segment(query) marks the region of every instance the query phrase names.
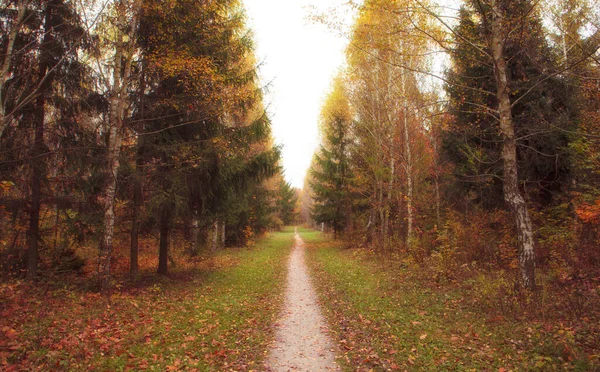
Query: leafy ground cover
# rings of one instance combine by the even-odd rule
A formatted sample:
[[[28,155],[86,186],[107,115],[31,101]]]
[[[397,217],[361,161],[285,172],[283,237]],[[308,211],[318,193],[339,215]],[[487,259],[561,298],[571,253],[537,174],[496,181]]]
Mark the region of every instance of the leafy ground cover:
[[[566,370],[600,370],[598,337],[600,333],[598,323],[592,319],[573,320],[549,317],[545,320],[504,316],[499,309],[483,311],[473,298],[474,292],[468,283],[454,283],[441,286],[416,277],[408,268],[386,264],[364,249],[344,249],[341,243],[329,240],[319,233],[302,230],[301,235],[307,244],[307,260],[335,337],[340,345],[340,361],[346,370],[453,370],[508,371],[533,370],[543,371]]]
[[[69,283],[55,284],[12,282],[0,284],[0,370],[81,370],[100,371],[149,370],[158,371],[181,370],[233,370],[238,371],[259,369],[272,336],[270,328],[282,304],[286,257],[293,242],[293,228],[260,240],[250,249],[227,249],[208,259],[177,269],[168,277],[149,276],[141,279],[136,285],[118,284],[109,303],[105,297],[84,288],[81,284]]]

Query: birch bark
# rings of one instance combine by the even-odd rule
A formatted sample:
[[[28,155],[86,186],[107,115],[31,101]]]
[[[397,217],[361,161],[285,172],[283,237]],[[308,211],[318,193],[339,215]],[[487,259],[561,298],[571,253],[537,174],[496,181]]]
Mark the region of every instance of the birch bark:
[[[504,16],[497,0],[491,0],[493,13],[491,23],[491,49],[497,88],[498,110],[500,121],[500,128],[503,138],[503,149],[502,156],[504,165],[503,176],[503,182],[504,198],[511,210],[515,219],[518,234],[519,248],[519,264],[524,288],[535,289],[535,258],[532,222],[528,212],[527,205],[519,189],[518,178],[516,138],[512,115],[509,83],[507,70],[506,57],[504,52],[505,32]]]
[[[0,139],[4,131],[10,125],[10,119],[7,115],[5,105],[5,86],[10,76],[10,67],[13,54],[15,41],[25,19],[26,12],[28,1],[17,1],[17,16],[9,32],[7,46],[4,57],[0,74]]]
[[[117,17],[116,21],[117,25],[116,30],[115,51],[113,61],[113,71],[110,102],[109,125],[109,130],[106,165],[106,181],[103,198],[104,206],[104,230],[100,250],[98,266],[98,272],[101,288],[106,291],[110,286],[111,262],[114,232],[115,214],[114,210],[120,154],[124,128],[127,99],[127,91],[130,81],[132,64],[135,51],[135,38],[131,35],[126,35],[123,30],[129,29],[133,32],[138,28],[141,11],[141,0],[137,0],[131,4],[131,10],[132,18],[128,20],[128,3],[123,0],[117,0],[115,4]]]
[[[405,166],[407,181],[406,209],[407,213],[407,227],[406,244],[408,248],[412,242],[413,234],[413,177],[411,140],[409,130],[409,116],[408,118],[409,110],[408,97],[406,78],[406,74],[409,71],[402,71],[402,78],[403,103],[403,130],[405,146],[405,156],[406,162]]]

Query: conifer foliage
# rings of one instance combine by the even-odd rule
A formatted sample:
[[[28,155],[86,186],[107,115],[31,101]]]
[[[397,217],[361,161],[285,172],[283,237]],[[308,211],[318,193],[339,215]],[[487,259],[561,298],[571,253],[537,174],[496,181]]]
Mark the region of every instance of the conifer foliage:
[[[2,272],[36,279],[40,267],[45,274],[60,266],[64,270],[80,270],[83,265],[80,248],[97,246],[97,271],[100,287],[110,289],[118,262],[124,258],[123,241],[130,237],[130,274],[137,277],[142,242],[157,232],[157,272],[167,274],[173,246],[190,255],[213,251],[227,244],[251,244],[253,236],[279,225],[276,214],[279,207],[286,223],[292,221],[295,208],[292,189],[280,186],[279,148],[272,143],[269,119],[264,108],[252,33],[247,27],[243,4],[236,0],[200,1],[148,1],[132,0],[92,1],[5,1],[0,9],[3,56],[1,70],[0,195],[0,223],[3,231],[14,231],[0,238]],[[88,266],[96,260],[86,255]]]
[[[310,175],[310,186],[313,198],[312,209],[312,218],[318,223],[324,223],[334,230],[335,236],[350,228],[352,219],[352,203],[351,199],[352,177],[350,158],[351,134],[352,117],[343,80],[339,77],[335,82],[322,111],[321,128],[323,143],[314,157]]]

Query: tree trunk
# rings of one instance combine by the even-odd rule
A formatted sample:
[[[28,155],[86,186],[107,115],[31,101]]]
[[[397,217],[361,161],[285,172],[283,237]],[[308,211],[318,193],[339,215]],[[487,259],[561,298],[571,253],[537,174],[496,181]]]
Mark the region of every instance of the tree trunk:
[[[113,92],[110,101],[109,126],[109,133],[106,163],[106,181],[104,193],[104,232],[101,244],[98,267],[98,273],[102,290],[109,289],[111,271],[110,266],[112,254],[115,216],[114,209],[118,172],[123,126],[123,119],[121,109],[121,103],[122,97],[120,96],[122,80],[121,70],[122,58],[124,53],[122,43],[118,40],[114,60]],[[122,40],[122,34],[118,38]]]
[[[439,180],[439,176],[436,174],[434,177],[435,194],[436,202],[436,222],[438,229],[441,227],[441,200],[440,191]]]
[[[168,257],[169,245],[170,223],[170,219],[168,213],[162,212],[160,220],[160,232],[159,255],[159,260],[157,272],[158,274],[165,275],[168,273]]]
[[[43,106],[36,108],[36,116],[34,148],[32,152],[31,169],[31,193],[30,216],[28,232],[27,270],[26,277],[29,281],[36,277],[38,264],[39,225],[41,205],[41,186],[44,173],[43,161],[37,158],[43,151],[43,147],[44,125],[43,118],[45,110]],[[36,103],[44,105],[42,96]]]
[[[110,102],[109,127],[109,133],[106,164],[106,174],[107,178],[104,193],[104,231],[99,254],[98,273],[102,290],[107,290],[110,284],[110,263],[112,255],[115,216],[114,209],[119,162],[124,126],[124,120],[128,86],[130,77],[134,50],[134,37],[129,37],[125,43],[125,36],[122,31],[126,29],[128,25],[126,4],[121,0],[117,4],[117,39],[115,43],[115,54],[113,60],[113,77]],[[137,1],[133,9],[132,30],[136,29],[139,22],[140,5]]]
[[[121,141],[121,131],[118,124],[114,122],[118,114],[111,109],[111,125],[109,133],[109,143],[108,145],[106,183],[104,195],[104,231],[99,259],[99,266],[98,271],[100,278],[101,286],[103,290],[107,289],[110,284],[110,276],[111,272],[110,267],[112,252],[114,229],[115,216],[114,209],[120,153]],[[115,105],[114,101],[111,106]]]
[[[225,248],[226,230],[226,223],[224,222],[221,223],[220,246],[221,248]]]
[[[374,238],[374,226],[373,221],[374,217],[373,215],[374,213],[372,208],[369,212],[369,215],[367,224],[366,228],[367,232],[366,239],[366,244],[370,244],[373,242]]]
[[[198,255],[200,250],[199,248],[200,238],[200,232],[199,221],[197,217],[193,215],[192,221],[192,225],[190,230],[191,240],[191,255],[194,256]]]
[[[441,207],[440,184],[439,167],[438,160],[439,156],[438,151],[438,142],[437,135],[432,134],[431,138],[433,149],[434,182],[435,193],[436,205],[436,220],[437,228],[440,229],[441,227],[441,211],[440,213]],[[432,128],[433,131],[436,131],[436,128]]]
[[[183,236],[184,240],[189,241],[191,240],[191,229],[193,221],[191,216],[186,214],[182,216],[182,223],[183,221],[182,228]]]
[[[402,72],[402,90],[404,95],[403,100],[403,129],[405,148],[406,165],[405,166],[407,181],[406,209],[407,213],[407,226],[406,245],[409,249],[412,243],[413,237],[413,177],[411,140],[409,130],[409,108],[407,94],[406,73],[409,73],[406,70]]]
[[[214,253],[217,249],[218,245],[218,222],[216,219],[213,223],[213,228],[212,226],[213,231],[211,241],[211,245],[210,245],[212,253],[213,251]]]
[[[557,18],[559,25],[559,30],[561,33],[561,46],[563,57],[563,63],[566,67],[568,63],[568,55],[567,46],[566,35],[567,33],[564,22],[563,17],[560,13],[559,15],[558,13]]]
[[[39,73],[38,77],[39,87],[39,93],[35,105],[35,109],[33,115],[33,126],[35,131],[33,148],[31,154],[30,162],[31,174],[31,193],[30,216],[28,235],[27,269],[26,278],[30,280],[34,279],[37,273],[38,259],[39,228],[41,205],[41,193],[42,181],[45,177],[45,159],[42,158],[45,151],[44,138],[47,93],[53,81],[54,73],[49,72],[51,60],[51,50],[54,39],[51,27],[52,10],[53,4],[48,2],[45,9],[44,28],[44,35],[39,53]]]
[[[140,223],[139,219],[143,200],[143,193],[142,186],[143,178],[142,173],[144,145],[145,145],[145,137],[143,134],[145,127],[144,121],[145,117],[145,102],[144,98],[146,86],[145,73],[145,64],[142,58],[141,65],[138,95],[140,102],[140,119],[142,123],[141,135],[138,136],[136,152],[136,166],[134,182],[134,193],[133,197],[134,205],[130,244],[130,274],[133,279],[138,275],[139,269],[138,257],[139,255],[139,237]]]
[[[133,194],[134,207],[132,221],[130,248],[130,274],[133,279],[138,275],[139,267],[138,261],[139,245],[139,230],[140,224],[139,219],[142,202],[142,183],[139,165],[136,169],[136,176],[134,182],[134,196]],[[137,160],[136,164],[140,165]]]
[[[491,25],[492,37],[491,48],[494,65],[495,77],[497,85],[497,97],[499,105],[500,128],[503,138],[503,149],[502,156],[504,165],[503,174],[504,178],[503,182],[504,198],[511,210],[515,219],[518,234],[519,250],[519,264],[524,288],[535,289],[535,262],[534,245],[532,224],[525,201],[519,189],[517,162],[517,153],[515,131],[512,119],[511,104],[507,69],[504,52],[505,28],[502,11],[496,1],[492,1],[493,17]]]
[[[388,240],[390,233],[390,220],[392,204],[392,199],[393,189],[395,182],[395,160],[393,146],[390,152],[391,157],[390,164],[390,176],[387,194],[386,222],[385,223],[387,232]],[[393,143],[393,140],[390,142]]]
[[[380,228],[379,235],[379,247],[378,247],[381,251],[381,253],[385,251],[386,247],[385,243],[387,234],[387,225],[385,219],[385,215],[386,213],[384,205],[383,196],[384,192],[382,183],[378,181],[377,184],[378,206],[379,222]]]
[[[13,55],[14,45],[21,27],[25,19],[26,11],[26,1],[17,1],[17,17],[10,29],[6,50],[4,53],[4,58],[0,75],[0,139],[2,136],[4,131],[8,126],[10,121],[7,115],[5,107],[5,86],[10,74],[10,66]]]

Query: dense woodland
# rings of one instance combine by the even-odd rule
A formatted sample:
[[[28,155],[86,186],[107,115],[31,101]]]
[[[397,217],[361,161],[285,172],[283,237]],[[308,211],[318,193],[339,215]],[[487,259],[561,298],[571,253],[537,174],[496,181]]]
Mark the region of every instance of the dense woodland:
[[[457,13],[432,1],[408,0],[371,0],[363,2],[351,30],[345,66],[333,83],[321,115],[322,144],[315,156],[306,182],[304,201],[313,205],[302,212],[337,235],[372,250],[379,256],[397,258],[409,265],[425,268],[439,283],[474,276],[479,272],[489,273],[490,285],[510,293],[556,285],[592,289],[598,286],[600,194],[599,131],[600,67],[598,57],[598,5],[585,0],[543,1],[463,1]]]
[[[323,102],[320,120],[321,140],[301,192],[292,188],[284,177],[263,97],[265,93],[242,0],[0,0],[0,370],[260,370],[274,338],[273,331],[283,311],[288,258],[295,257],[313,278],[341,367],[350,370],[598,370],[600,361],[600,12],[595,0],[457,0],[456,6],[433,0],[371,0],[343,2],[356,12],[349,33],[331,13],[310,17],[349,37],[346,59]]]
[[[262,100],[264,88],[259,81],[252,34],[247,27],[242,2],[234,0],[204,1],[164,1],[118,0],[112,1],[20,0],[1,2],[0,15],[2,61],[0,83],[0,271],[3,276],[35,278],[76,273],[97,274],[98,284],[107,289],[116,266],[127,266],[134,279],[138,273],[139,251],[144,248],[146,257],[155,257],[158,273],[167,274],[172,246],[181,254],[191,257],[225,246],[249,245],[255,236],[291,223],[296,199],[295,192],[283,178],[279,163],[280,151],[271,138],[270,123]]]

